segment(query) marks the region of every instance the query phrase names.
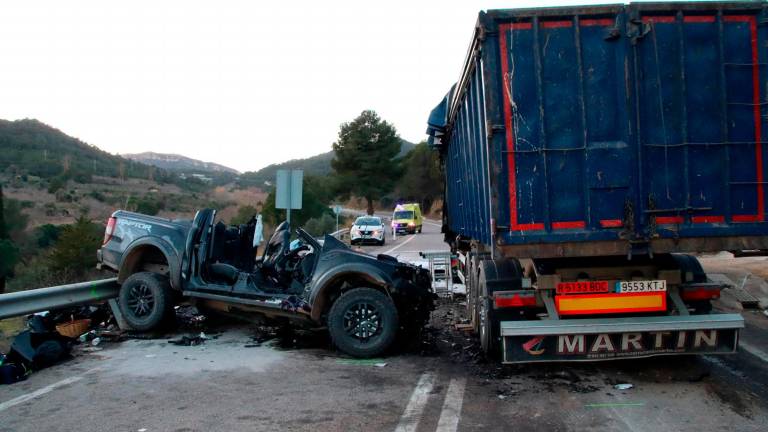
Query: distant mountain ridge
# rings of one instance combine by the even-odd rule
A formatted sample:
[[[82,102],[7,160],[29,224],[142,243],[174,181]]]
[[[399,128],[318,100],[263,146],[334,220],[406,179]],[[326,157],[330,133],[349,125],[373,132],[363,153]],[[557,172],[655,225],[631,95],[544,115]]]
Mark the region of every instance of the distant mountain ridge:
[[[177,182],[181,173],[188,175],[196,172],[214,178],[213,184],[224,184],[237,178],[240,185],[263,187],[274,181],[278,169],[303,169],[306,176],[323,176],[332,173],[331,163],[335,152],[330,151],[307,158],[297,159],[270,165],[259,170],[241,173],[232,168],[210,162],[205,162],[180,155],[151,152],[118,155],[114,155],[66,134],[60,130],[34,119],[27,119],[11,121],[0,119],[0,174],[31,175],[47,179],[60,178],[64,180],[71,179],[81,183],[89,183],[92,176],[152,179],[163,182]],[[403,139],[400,157],[410,152],[416,145]]]
[[[133,162],[109,153],[66,134],[60,130],[34,119],[13,120],[0,120],[0,173],[10,169],[12,174],[38,176],[45,179],[57,177],[74,179],[81,182],[89,182],[92,175],[133,178],[147,178],[152,174],[158,179],[167,177],[165,172],[141,163]]]
[[[280,169],[302,169],[305,176],[323,176],[332,173],[331,162],[334,157],[334,152],[330,151],[312,157],[300,159],[295,159],[280,163],[270,165],[259,170],[246,172],[240,175],[240,183],[244,185],[262,187],[268,182],[274,182],[276,176],[276,172]],[[401,150],[399,157],[403,156],[412,150],[416,145],[408,141],[401,139],[402,143]]]
[[[125,158],[171,171],[193,171],[221,173],[241,174],[238,170],[216,163],[203,161],[176,154],[170,154],[151,152],[141,152],[143,153],[127,154],[120,155]]]

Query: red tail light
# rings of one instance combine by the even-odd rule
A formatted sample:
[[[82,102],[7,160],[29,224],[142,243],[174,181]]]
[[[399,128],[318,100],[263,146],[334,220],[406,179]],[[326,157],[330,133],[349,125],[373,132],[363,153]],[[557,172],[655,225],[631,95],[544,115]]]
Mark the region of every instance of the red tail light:
[[[494,308],[499,309],[499,308],[516,307],[535,307],[537,303],[536,301],[535,292],[532,290],[514,290],[512,291],[498,291],[493,294],[494,304]]]
[[[104,237],[103,244],[104,245],[110,241],[114,233],[115,225],[116,227],[116,218],[111,216],[108,220],[106,228]]]
[[[720,295],[722,286],[716,285],[703,285],[699,286],[693,286],[683,287],[680,293],[681,297],[684,301],[695,301],[714,300],[720,298]]]

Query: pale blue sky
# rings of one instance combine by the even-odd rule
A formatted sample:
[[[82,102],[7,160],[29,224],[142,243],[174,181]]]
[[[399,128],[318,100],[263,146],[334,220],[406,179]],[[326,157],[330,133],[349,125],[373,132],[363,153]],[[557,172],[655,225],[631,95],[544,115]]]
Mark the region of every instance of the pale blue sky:
[[[594,3],[601,2],[469,1],[244,1],[29,1],[0,3],[0,119],[36,118],[114,154],[147,151],[178,153],[244,170],[255,170],[272,163],[309,156],[330,150],[341,122],[350,121],[364,109],[373,109],[396,126],[403,138],[414,142],[424,139],[425,122],[429,112],[458,76],[479,9]]]

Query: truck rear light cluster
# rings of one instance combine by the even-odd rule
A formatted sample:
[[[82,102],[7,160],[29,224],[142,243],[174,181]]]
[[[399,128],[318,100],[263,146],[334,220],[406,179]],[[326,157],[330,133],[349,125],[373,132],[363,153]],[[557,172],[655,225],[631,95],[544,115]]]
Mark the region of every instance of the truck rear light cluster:
[[[680,291],[681,298],[685,301],[702,301],[719,299],[722,286],[718,285],[703,285],[699,286],[691,286],[683,287]]]
[[[103,245],[105,245],[110,241],[113,236],[116,224],[116,218],[114,217],[110,217],[107,222],[103,243]]]
[[[531,290],[517,290],[515,291],[501,291],[493,293],[494,308],[499,309],[499,308],[522,307],[536,307],[536,301],[535,292]]]

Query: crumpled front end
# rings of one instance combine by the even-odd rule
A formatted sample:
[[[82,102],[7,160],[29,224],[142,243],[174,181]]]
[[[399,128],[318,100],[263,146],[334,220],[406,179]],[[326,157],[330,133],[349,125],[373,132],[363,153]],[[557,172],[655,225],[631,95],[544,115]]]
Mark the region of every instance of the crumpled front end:
[[[401,315],[400,319],[403,326],[413,328],[422,328],[429,319],[431,313],[435,308],[435,302],[436,296],[432,289],[430,274],[426,269],[403,263],[397,263],[391,293]]]

